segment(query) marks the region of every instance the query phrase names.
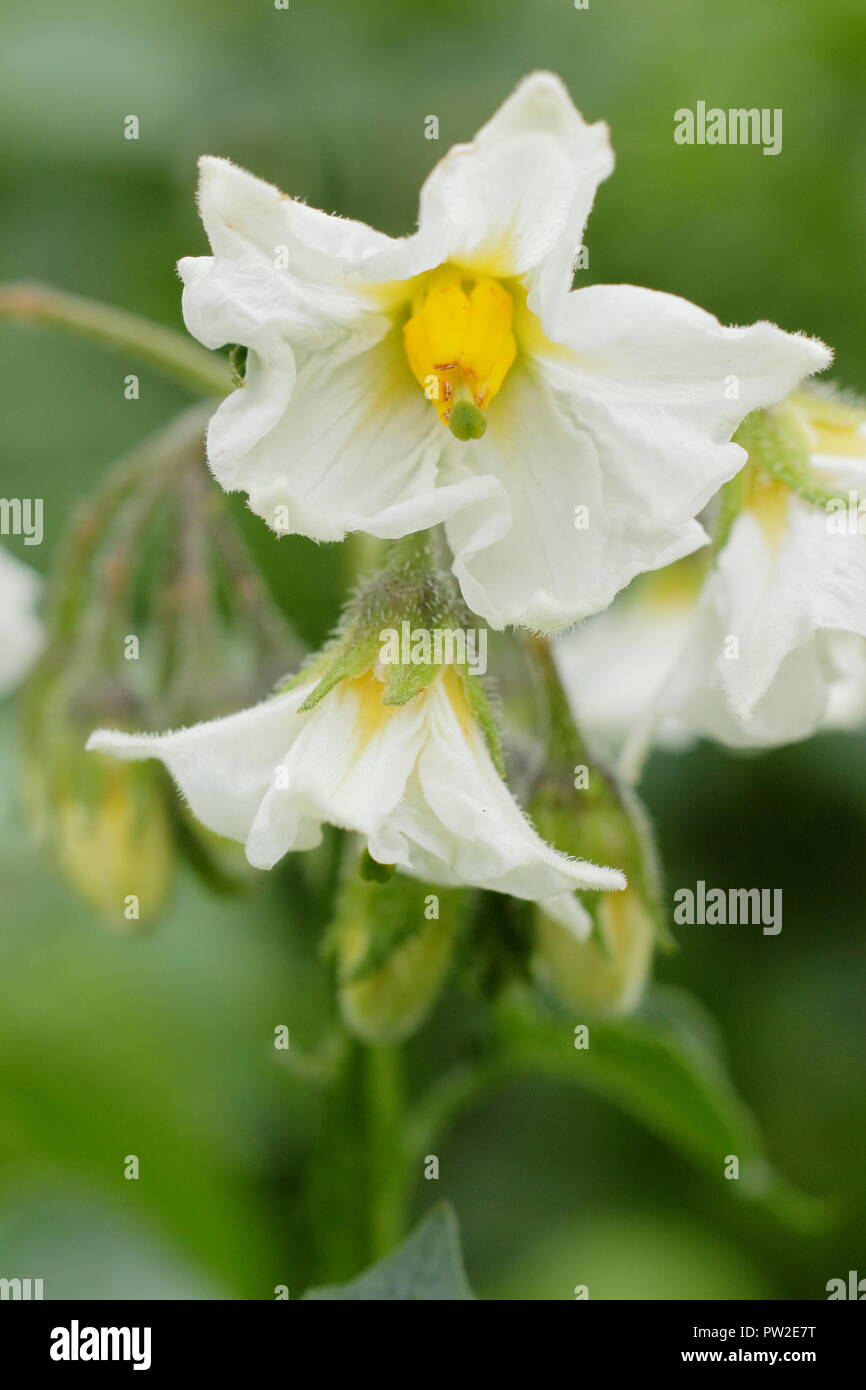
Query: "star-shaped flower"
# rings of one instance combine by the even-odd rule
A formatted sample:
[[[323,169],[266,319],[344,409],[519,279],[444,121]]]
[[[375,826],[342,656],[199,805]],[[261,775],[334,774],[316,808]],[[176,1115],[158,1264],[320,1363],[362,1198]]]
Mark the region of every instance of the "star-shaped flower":
[[[336,541],[355,530],[391,539],[444,521],[465,602],[496,628],[510,622],[553,632],[603,608],[636,575],[688,554],[707,540],[696,514],[744,460],[730,436],[746,413],[782,398],[803,376],[828,365],[825,347],[765,323],[734,329],[678,297],[623,285],[571,289],[575,259],[598,185],[614,167],[605,124],[586,124],[556,76],[538,72],[523,82],[469,145],[455,146],[433,170],[422,188],[418,231],[394,240],[363,225],[317,212],[219,158],[202,160],[199,204],[214,255],[181,261],[186,325],[207,347],[246,346],[246,382],[218,408],[209,430],[209,464],[223,488],[247,492],[251,507],[276,530]]]

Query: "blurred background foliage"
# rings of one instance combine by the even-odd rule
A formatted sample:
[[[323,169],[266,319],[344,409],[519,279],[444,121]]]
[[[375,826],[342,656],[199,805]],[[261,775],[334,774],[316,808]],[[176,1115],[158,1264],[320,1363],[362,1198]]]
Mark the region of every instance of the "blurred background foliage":
[[[866,110],[862,98],[866,12],[860,0],[728,0],[592,0],[586,12],[563,0],[364,0],[295,0],[282,12],[268,0],[149,0],[149,4],[3,0],[0,75],[1,278],[39,278],[179,325],[176,258],[206,249],[194,207],[195,157],[204,152],[228,156],[311,203],[401,233],[413,227],[418,184],[451,142],[468,138],[528,69],[554,67],[587,117],[610,122],[619,165],[589,222],[590,280],[629,281],[687,295],[732,323],[766,317],[834,344],[838,380],[866,391]],[[824,1233],[807,1235],[738,1200],[732,1184],[706,1176],[602,1098],[547,1078],[507,1084],[461,1121],[441,1144],[438,1195],[451,1197],[461,1220],[469,1275],[482,1298],[569,1298],[579,1282],[603,1298],[823,1298],[825,1283],[866,1259],[863,987],[866,742],[832,735],[754,760],[707,749],[651,761],[644,789],[658,826],[668,883],[781,886],[786,916],[778,938],[747,928],[681,928],[679,953],[659,962],[661,980],[690,987],[719,1019],[731,1072],[762,1127],[774,1163],[804,1190],[836,1199],[841,1219]],[[0,1275],[44,1276],[49,1297],[270,1297],[277,1282],[299,1294],[312,1277],[298,1172],[316,1120],[314,1100],[273,1051],[273,1027],[287,1023],[295,1040],[314,1039],[327,988],[316,950],[320,925],[299,899],[288,871],[263,876],[249,898],[217,902],[186,879],[159,929],[133,941],[110,936],[28,846],[20,823],[16,711],[7,703],[1,723],[3,926],[0,932]],[[185,394],[135,362],[47,331],[0,324],[4,495],[44,496],[47,538],[40,549],[4,541],[26,561],[47,568],[71,510],[111,463],[187,402]],[[295,540],[278,543],[236,508],[278,599],[305,640],[316,642],[334,621],[347,572],[344,553]],[[673,145],[673,110],[696,103],[784,108],[784,152],[769,159],[757,147],[685,148]],[[411,1049],[415,1078],[481,1023],[452,993]],[[124,400],[125,372],[140,372],[141,400]],[[123,1181],[123,1158],[138,1153],[142,1179]],[[439,144],[422,137],[427,114],[440,117]],[[125,115],[139,115],[141,139],[123,139]],[[430,1204],[433,1184],[419,1183],[417,1211]]]

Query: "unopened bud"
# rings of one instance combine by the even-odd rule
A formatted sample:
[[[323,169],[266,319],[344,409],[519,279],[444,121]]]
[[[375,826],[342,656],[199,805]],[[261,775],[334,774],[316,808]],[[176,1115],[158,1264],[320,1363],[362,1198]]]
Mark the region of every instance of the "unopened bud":
[[[621,893],[604,895],[598,902],[596,912],[596,930],[591,939],[581,942],[563,926],[539,910],[537,914],[535,968],[540,981],[566,1006],[594,1014],[627,1012],[637,1004],[644,988],[652,955],[655,924],[637,889],[630,887]]]
[[[438,996],[452,957],[456,910],[461,896],[453,890],[435,889],[399,874],[386,884],[350,874],[344,884],[334,927],[337,957],[340,1007],[347,1026],[367,1043],[396,1042],[417,1030]]]
[[[99,756],[100,767],[84,794],[61,793],[53,818],[56,861],[74,887],[110,924],[130,930],[158,914],[168,894],[174,857],[168,809],[163,790],[150,767],[124,764]]]

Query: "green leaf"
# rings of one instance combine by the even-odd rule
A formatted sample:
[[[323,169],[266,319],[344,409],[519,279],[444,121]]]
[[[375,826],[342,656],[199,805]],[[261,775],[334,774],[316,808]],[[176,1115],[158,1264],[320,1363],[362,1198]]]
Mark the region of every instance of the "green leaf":
[[[443,1203],[435,1207],[401,1246],[348,1283],[307,1290],[303,1299],[393,1301],[415,1300],[430,1301],[466,1301],[474,1298],[465,1275],[456,1217],[450,1205]]]
[[[696,1002],[676,991],[652,991],[638,1015],[589,1023],[589,1047],[575,1048],[571,1022],[510,1009],[506,1023],[508,1072],[529,1072],[584,1085],[615,1102],[663,1139],[675,1146],[734,1194],[754,1200],[804,1232],[822,1228],[832,1215],[827,1204],[795,1189],[769,1164],[758,1125],[727,1074],[713,1038],[713,1031]],[[724,1180],[725,1162],[731,1154],[739,1159],[739,1180]]]

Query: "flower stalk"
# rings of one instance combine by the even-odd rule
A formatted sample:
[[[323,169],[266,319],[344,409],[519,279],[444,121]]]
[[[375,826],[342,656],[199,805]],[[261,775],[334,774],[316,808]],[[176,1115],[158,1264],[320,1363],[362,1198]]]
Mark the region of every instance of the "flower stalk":
[[[128,311],[39,283],[20,282],[0,286],[0,318],[47,325],[79,334],[113,347],[124,348],[201,395],[223,397],[232,390],[232,379],[228,362],[201,348],[184,335]]]

